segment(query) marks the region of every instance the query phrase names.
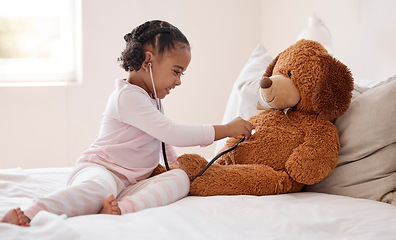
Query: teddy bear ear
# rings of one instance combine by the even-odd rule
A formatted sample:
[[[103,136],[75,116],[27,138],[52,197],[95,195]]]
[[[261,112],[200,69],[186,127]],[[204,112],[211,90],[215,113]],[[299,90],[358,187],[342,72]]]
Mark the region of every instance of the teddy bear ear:
[[[353,88],[353,77],[348,67],[336,59],[329,55],[320,56],[320,58],[322,69],[321,75],[317,83],[312,96],[314,110],[318,113],[323,115],[329,119],[333,120],[341,116],[349,107],[351,101]]]
[[[273,70],[279,58],[280,53],[276,58],[274,58],[272,62],[268,65],[265,72],[263,76],[266,77],[271,77],[273,74]]]

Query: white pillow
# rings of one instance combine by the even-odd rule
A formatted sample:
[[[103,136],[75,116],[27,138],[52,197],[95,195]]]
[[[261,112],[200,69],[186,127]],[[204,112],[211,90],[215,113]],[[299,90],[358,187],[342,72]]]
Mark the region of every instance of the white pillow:
[[[258,92],[260,80],[266,69],[273,59],[262,44],[258,44],[251,55],[248,60],[234,84],[227,104],[222,123],[227,123],[239,116],[247,120],[252,116],[258,114],[257,105],[259,98]],[[227,139],[223,139],[216,142],[216,153],[218,153],[225,143]]]

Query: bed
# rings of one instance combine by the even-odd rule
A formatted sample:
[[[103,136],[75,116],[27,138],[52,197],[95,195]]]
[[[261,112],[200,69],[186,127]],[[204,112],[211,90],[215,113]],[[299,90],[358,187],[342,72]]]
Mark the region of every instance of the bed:
[[[396,235],[396,207],[386,203],[376,201],[322,193],[306,192],[299,193],[270,196],[228,196],[196,197],[190,196],[167,206],[144,210],[136,213],[118,216],[108,215],[89,215],[70,218],[59,216],[46,212],[41,212],[32,220],[30,229],[8,224],[0,224],[0,239],[159,239],[362,239],[393,239]],[[0,170],[0,215],[4,214],[10,208],[29,204],[32,198],[55,190],[63,186],[70,168],[25,169],[17,168]]]
[[[189,196],[170,205],[119,216],[109,215],[90,215],[68,218],[41,211],[32,221],[30,229],[0,222],[0,239],[167,239],[307,239],[352,239],[367,240],[396,239],[396,107],[396,76],[390,76],[386,79],[372,79],[368,81],[356,81],[350,110],[335,122],[340,134],[341,148],[338,165],[329,177],[317,184],[305,187],[302,192],[290,194],[267,196],[223,196],[201,197]],[[0,219],[10,208],[28,206],[35,197],[42,196],[64,186],[71,168],[51,168],[29,169],[16,168],[0,170]],[[224,121],[228,121],[238,115],[247,118],[257,113],[258,83],[260,77],[272,59],[263,45],[259,44],[250,57],[234,84],[224,116]],[[218,142],[217,150],[225,143]]]

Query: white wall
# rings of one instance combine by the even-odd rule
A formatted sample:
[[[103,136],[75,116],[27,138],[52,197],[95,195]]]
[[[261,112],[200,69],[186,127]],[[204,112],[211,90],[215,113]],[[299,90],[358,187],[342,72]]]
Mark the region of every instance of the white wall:
[[[274,57],[288,46],[294,43],[301,30],[305,28],[309,16],[314,13],[323,20],[329,29],[333,38],[334,51],[334,56],[349,66],[356,80],[382,80],[396,74],[396,60],[395,56],[396,48],[396,15],[394,11],[396,8],[396,1],[392,0],[347,0],[300,0],[296,1],[290,0],[263,0],[262,9],[262,19],[263,25],[262,42]]]
[[[135,26],[149,19],[164,19],[179,27],[189,39],[192,46],[192,60],[180,87],[175,89],[164,101],[166,113],[171,119],[181,123],[220,123],[232,85],[251,52],[258,43],[262,42],[269,51],[274,56],[294,42],[299,33],[306,25],[308,16],[314,11],[326,23],[333,36],[335,56],[350,67],[356,78],[383,78],[395,74],[396,64],[393,55],[396,49],[396,15],[392,12],[396,7],[396,1],[388,0],[276,0],[203,0],[199,1],[185,0],[133,0],[114,0],[110,1],[82,0],[83,58],[83,84],[66,87],[36,87],[0,88],[0,168],[21,167],[27,168],[40,167],[72,166],[77,158],[92,142],[97,136],[103,111],[109,94],[114,88],[114,79],[127,76],[118,66],[116,60],[124,46],[123,36]],[[192,152],[199,153],[208,158],[214,156],[214,145],[206,148],[199,147],[178,149],[178,153]]]
[[[39,167],[72,166],[77,158],[96,138],[107,99],[114,86],[114,80],[126,76],[116,61],[124,46],[123,35],[145,21],[153,19],[164,19],[179,27],[189,39],[192,46],[192,60],[190,66],[182,80],[182,86],[172,92],[164,102],[166,112],[169,117],[178,122],[199,124],[208,123],[220,123],[228,96],[232,85],[248,56],[260,39],[260,22],[261,0],[251,0],[248,5],[242,0],[195,1],[173,0],[164,1],[160,0],[145,1],[141,0],[114,0],[110,1],[82,0],[82,17],[83,79],[82,84],[68,87],[36,87],[0,88],[0,107],[2,114],[0,120],[0,168],[21,167],[28,168]],[[188,152],[197,152],[210,158],[213,154],[214,146],[204,148],[177,149],[179,153]]]

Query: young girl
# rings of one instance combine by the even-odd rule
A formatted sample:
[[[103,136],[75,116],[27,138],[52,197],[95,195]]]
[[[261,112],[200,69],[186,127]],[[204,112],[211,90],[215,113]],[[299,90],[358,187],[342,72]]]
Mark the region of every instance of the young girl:
[[[123,68],[129,73],[128,79],[116,80],[115,89],[109,98],[98,137],[88,150],[79,158],[70,176],[67,187],[42,198],[35,199],[32,205],[23,211],[19,208],[11,210],[0,221],[28,227],[30,221],[38,212],[43,210],[58,214],[65,214],[69,217],[87,214],[105,213],[110,214],[123,214],[172,203],[186,196],[189,191],[189,179],[184,171],[177,169],[149,178],[151,174],[159,162],[161,153],[161,141],[166,143],[166,152],[171,165],[176,165],[176,154],[171,146],[181,146],[208,145],[219,139],[241,135],[250,137],[252,127],[250,123],[238,117],[226,125],[184,125],[175,123],[165,117],[160,100],[170,93],[170,91],[181,84],[181,76],[189,64],[191,57],[189,42],[179,29],[164,21],[155,20],[146,22],[125,35],[126,47],[119,59]]]

